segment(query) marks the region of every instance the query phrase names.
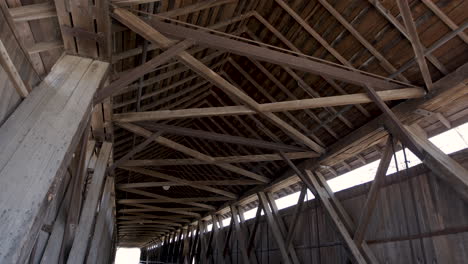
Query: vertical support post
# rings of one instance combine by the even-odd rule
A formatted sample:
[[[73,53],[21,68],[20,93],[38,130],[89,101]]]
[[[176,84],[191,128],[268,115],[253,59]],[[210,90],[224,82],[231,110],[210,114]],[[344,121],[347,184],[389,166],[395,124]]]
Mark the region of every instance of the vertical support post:
[[[94,218],[98,202],[101,196],[101,192],[106,175],[106,171],[110,155],[112,151],[112,143],[108,142],[104,142],[101,148],[88,193],[84,203],[83,210],[81,214],[75,237],[67,262],[72,264],[77,263],[83,263],[85,257],[89,239],[95,218]]]
[[[249,241],[248,244],[248,251],[250,257],[251,252],[254,251],[255,246],[254,244],[256,235],[260,221],[262,209],[261,203],[259,202],[255,218],[254,226],[250,235]]]
[[[248,264],[250,263],[250,261],[245,243],[246,243],[244,230],[241,227],[240,222],[238,216],[239,216],[238,209],[234,206],[232,205],[230,206],[231,210],[232,217],[234,224],[234,226],[236,230],[236,234],[238,242],[241,252],[243,263]]]
[[[325,210],[331,219],[345,243],[349,249],[353,257],[357,263],[367,263],[366,258],[371,263],[378,263],[370,250],[364,250],[366,256],[365,260],[363,255],[360,251],[360,247],[358,247],[354,241],[351,236],[351,230],[348,230],[344,222],[343,218],[340,217],[332,203],[330,201],[339,205],[338,201],[332,198],[333,194],[330,189],[326,181],[322,182],[324,188],[320,185],[315,176],[310,170],[305,170],[306,174],[302,173],[294,164],[293,162],[284,155],[281,151],[280,154],[287,163],[296,173],[303,183],[311,190],[315,197],[319,199],[322,203]],[[343,215],[346,212],[343,210]]]
[[[305,197],[307,193],[307,188],[304,184],[302,186],[298,200],[298,202],[294,210],[293,217],[288,234],[287,233],[286,244],[287,248],[289,248],[292,244],[292,240],[293,240],[297,225],[299,217],[301,213],[304,202]]]
[[[266,195],[267,195],[267,199],[270,205],[274,217],[279,226],[283,240],[287,235],[288,231],[283,219],[279,214],[279,211],[275,201],[271,192],[267,192]],[[293,245],[291,244],[290,243],[290,247],[287,247],[285,242],[286,249],[288,250],[288,251],[291,257],[291,259],[294,264],[298,264],[299,262],[298,258]]]
[[[385,148],[377,170],[376,175],[372,183],[366,199],[366,201],[362,210],[356,232],[355,231],[354,237],[354,241],[359,245],[361,245],[364,239],[367,228],[378,198],[378,191],[382,183],[386,176],[386,173],[390,164],[392,157],[393,150],[392,146],[393,142],[391,135],[387,140]]]
[[[280,250],[284,263],[288,264],[292,264],[288,254],[288,251],[284,242],[284,237],[283,239],[282,233],[279,227],[277,222],[275,221],[272,210],[269,205],[268,202],[266,195],[262,192],[258,192],[260,193],[257,193],[260,203],[261,203],[267,217],[267,221],[271,229]]]

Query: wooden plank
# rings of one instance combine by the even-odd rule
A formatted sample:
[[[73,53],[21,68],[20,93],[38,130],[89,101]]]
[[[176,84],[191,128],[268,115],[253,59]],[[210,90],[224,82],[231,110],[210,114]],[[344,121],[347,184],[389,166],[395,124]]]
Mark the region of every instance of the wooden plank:
[[[112,150],[112,143],[108,142],[104,142],[101,148],[91,182],[90,186],[85,199],[78,226],[77,226],[75,238],[66,263],[83,263],[86,257],[86,253],[94,222],[98,203],[101,197],[101,191],[104,185],[107,167]]]
[[[121,166],[120,168],[145,175],[179,183],[195,188],[222,195],[230,198],[235,199],[238,197],[233,193],[216,188],[205,185],[199,184],[194,181],[191,181],[176,177],[166,174],[152,170],[145,169],[141,168],[134,168]]]
[[[257,112],[245,106],[226,106],[224,107],[198,108],[175,110],[164,110],[132,113],[114,114],[114,120],[118,122],[127,122],[152,121],[168,119],[216,116],[243,115],[254,114]],[[273,103],[259,104],[260,111],[265,112],[275,112],[299,110],[343,105],[368,103],[373,101],[366,93],[359,93],[357,94],[333,96],[289,101]],[[407,88],[403,89],[376,92],[385,101],[406,99],[423,97],[425,94],[424,90],[420,88]]]
[[[0,63],[7,74],[8,74],[9,78],[19,95],[23,98],[27,96],[31,90],[31,88],[28,83],[23,81],[21,77],[11,59],[4,45],[2,40],[0,40]]]
[[[72,19],[72,23],[70,27],[61,25],[62,33],[68,34],[72,33],[75,37],[75,41],[77,49],[77,53],[82,56],[97,58],[98,54],[97,42],[104,40],[104,36],[102,32],[96,33],[95,30],[95,22],[93,18],[93,14],[96,9],[92,1],[84,0],[76,0],[74,1],[65,1],[67,6],[70,13],[70,18]],[[102,38],[98,39],[93,39],[91,35],[98,35]],[[63,1],[65,0],[55,0],[58,1]],[[75,36],[73,32],[77,33]],[[65,30],[68,28],[69,30]]]
[[[98,88],[108,69],[109,64],[88,59],[65,55],[61,59],[53,69],[50,75],[58,74],[55,81],[49,82],[47,77],[43,86],[37,87],[0,129],[0,143],[2,150],[0,157],[0,199],[2,203],[0,216],[2,224],[0,228],[0,263],[22,263],[30,249],[22,247],[29,241],[33,240],[42,221],[41,217],[49,201],[54,198],[54,184],[59,184],[82,134],[90,112],[91,100],[94,93]],[[27,159],[28,166],[23,165]],[[20,196],[15,194],[24,193]]]
[[[9,8],[10,13],[15,23],[16,22],[24,22],[42,19],[53,17],[57,17],[57,13],[54,5],[48,1],[44,3],[34,4],[30,4],[12,8]]]
[[[408,1],[402,0],[397,0],[397,3],[406,28],[408,33],[409,39],[411,43],[421,72],[427,89],[431,90],[433,85],[429,69],[426,62],[424,54],[424,50],[418,35],[415,22],[413,19],[410,7]]]
[[[55,4],[55,7],[57,11],[59,26],[60,24],[60,28],[65,50],[72,54],[76,54],[77,52],[76,45],[74,37],[66,33],[65,28],[66,27],[70,27],[74,24],[73,23],[71,19],[71,15],[69,9],[70,8],[66,5],[64,0],[54,0]]]
[[[63,48],[63,42],[61,41],[50,41],[48,42],[38,42],[36,43],[28,49],[28,53],[31,54],[36,54],[42,52],[49,51],[55,49]]]
[[[366,231],[373,211],[376,205],[378,198],[380,186],[381,186],[386,176],[387,171],[391,161],[393,153],[393,141],[392,137],[389,137],[386,144],[384,151],[377,170],[375,177],[373,181],[370,189],[367,195],[366,201],[360,215],[359,221],[353,238],[357,245],[361,245],[364,240]]]

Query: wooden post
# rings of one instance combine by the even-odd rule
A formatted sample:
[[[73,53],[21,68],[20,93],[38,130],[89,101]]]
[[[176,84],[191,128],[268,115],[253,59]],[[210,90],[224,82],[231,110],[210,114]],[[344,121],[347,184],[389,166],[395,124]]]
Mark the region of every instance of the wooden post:
[[[23,81],[11,59],[4,45],[2,40],[0,40],[0,63],[5,71],[8,75],[10,79],[10,80],[20,96],[20,97],[24,98],[28,95],[31,88],[27,83]]]
[[[104,142],[101,148],[92,179],[84,204],[79,223],[77,228],[75,238],[67,262],[70,264],[83,263],[86,256],[86,252],[88,244],[95,218],[97,206],[101,196],[102,189],[105,179],[107,167],[112,149],[112,143]]]
[[[230,206],[231,210],[231,214],[236,232],[237,239],[239,244],[239,247],[241,251],[241,255],[242,257],[243,263],[249,264],[251,262],[247,252],[246,243],[246,239],[244,231],[241,227],[241,225],[238,217],[239,217],[238,209],[234,206],[232,205]]]
[[[380,187],[386,176],[387,171],[391,160],[393,152],[393,141],[391,136],[388,137],[384,152],[379,164],[375,177],[373,181],[367,197],[366,201],[362,210],[357,229],[354,235],[354,239],[358,245],[361,245],[364,239],[367,228],[378,198],[378,191]]]
[[[284,238],[283,238],[281,230],[277,222],[274,217],[273,212],[273,210],[271,209],[266,196],[264,192],[258,192],[257,195],[267,218],[267,220],[268,224],[272,231],[274,237],[280,250],[284,263],[288,264],[292,263],[288,254],[288,251],[284,242]]]

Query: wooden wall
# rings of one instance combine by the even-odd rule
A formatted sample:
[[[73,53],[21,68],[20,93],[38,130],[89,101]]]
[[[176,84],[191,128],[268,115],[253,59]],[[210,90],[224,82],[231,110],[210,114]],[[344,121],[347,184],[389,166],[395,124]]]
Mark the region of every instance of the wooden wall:
[[[22,48],[17,38],[16,38],[11,26],[13,22],[9,21],[9,17],[4,15],[5,9],[0,9],[0,38],[7,50],[9,55],[22,79],[32,87],[39,83],[40,79],[38,75],[35,71],[29,59],[28,55]],[[8,76],[2,67],[0,67],[0,126],[16,108],[21,101],[21,98],[10,81]]]
[[[366,240],[380,263],[465,263],[468,256],[468,205],[454,191],[431,172],[422,164],[400,173],[389,176],[380,192],[377,205],[366,233]],[[324,213],[320,204],[313,200],[304,205],[294,242],[297,255],[302,263],[351,263],[349,255],[332,223]],[[266,219],[262,216],[255,243],[255,251],[259,263],[281,263],[282,259],[271,230],[266,223]],[[336,194],[355,223],[357,223],[371,183],[367,183],[340,192]],[[234,231],[231,240],[231,263],[241,263],[242,261]],[[463,150],[452,156],[464,166],[468,168],[468,150]],[[294,207],[280,211],[288,227],[292,218]],[[252,231],[254,219],[247,221],[248,228]],[[159,247],[154,252],[150,252],[149,256],[158,256]],[[215,251],[216,258],[214,263],[218,263],[220,259],[219,253]],[[223,232],[228,230],[224,227]]]

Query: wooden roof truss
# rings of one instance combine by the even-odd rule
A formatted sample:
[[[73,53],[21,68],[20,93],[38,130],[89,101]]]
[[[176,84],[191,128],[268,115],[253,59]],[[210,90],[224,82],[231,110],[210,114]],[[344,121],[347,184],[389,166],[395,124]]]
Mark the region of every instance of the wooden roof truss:
[[[203,259],[209,257],[214,239],[222,241],[221,216],[236,215],[226,237],[235,229],[244,263],[248,263],[255,259],[250,249],[256,230],[249,233],[243,226],[243,206],[257,204],[266,214],[285,263],[298,263],[292,243],[295,227],[288,231],[279,215],[271,192],[285,192],[310,189],[320,199],[357,263],[373,262],[375,258],[365,242],[365,228],[375,204],[379,180],[388,168],[391,143],[401,142],[464,195],[468,187],[465,170],[431,144],[414,124],[424,119],[420,111],[435,113],[440,123],[461,122],[462,118],[449,120],[440,113],[446,108],[442,99],[460,102],[452,107],[466,108],[466,79],[467,21],[458,24],[433,1],[424,0],[420,3],[399,0],[393,6],[370,0],[365,3],[349,3],[352,8],[344,10],[342,1],[262,1],[223,0],[181,1],[109,0],[94,2],[56,0],[52,2],[23,6],[2,4],[2,10],[17,29],[15,33],[24,45],[37,72],[43,74],[50,70],[44,52],[56,57],[63,51],[114,63],[111,77],[94,98],[95,107],[91,121],[92,135],[96,140],[113,140],[113,162],[109,169],[116,182],[118,239],[122,244],[144,246],[155,242],[166,245],[192,232],[191,242],[179,245],[175,250],[189,259],[195,257],[194,243],[201,243]],[[360,220],[355,226],[334,196],[325,180],[377,159],[382,155],[382,160]],[[26,34],[43,22],[42,27],[59,24],[61,38],[43,41],[38,37],[26,40]],[[1,62],[21,95],[27,97],[30,89],[19,79],[0,43]],[[420,29],[427,19],[446,26],[430,43]],[[412,10],[416,4],[430,11],[430,19]],[[215,225],[210,237],[206,237],[207,220]],[[376,16],[376,27],[368,26],[367,16]],[[228,241],[223,252],[228,255]],[[396,55],[397,48],[406,51]],[[305,160],[296,166],[294,160]]]

